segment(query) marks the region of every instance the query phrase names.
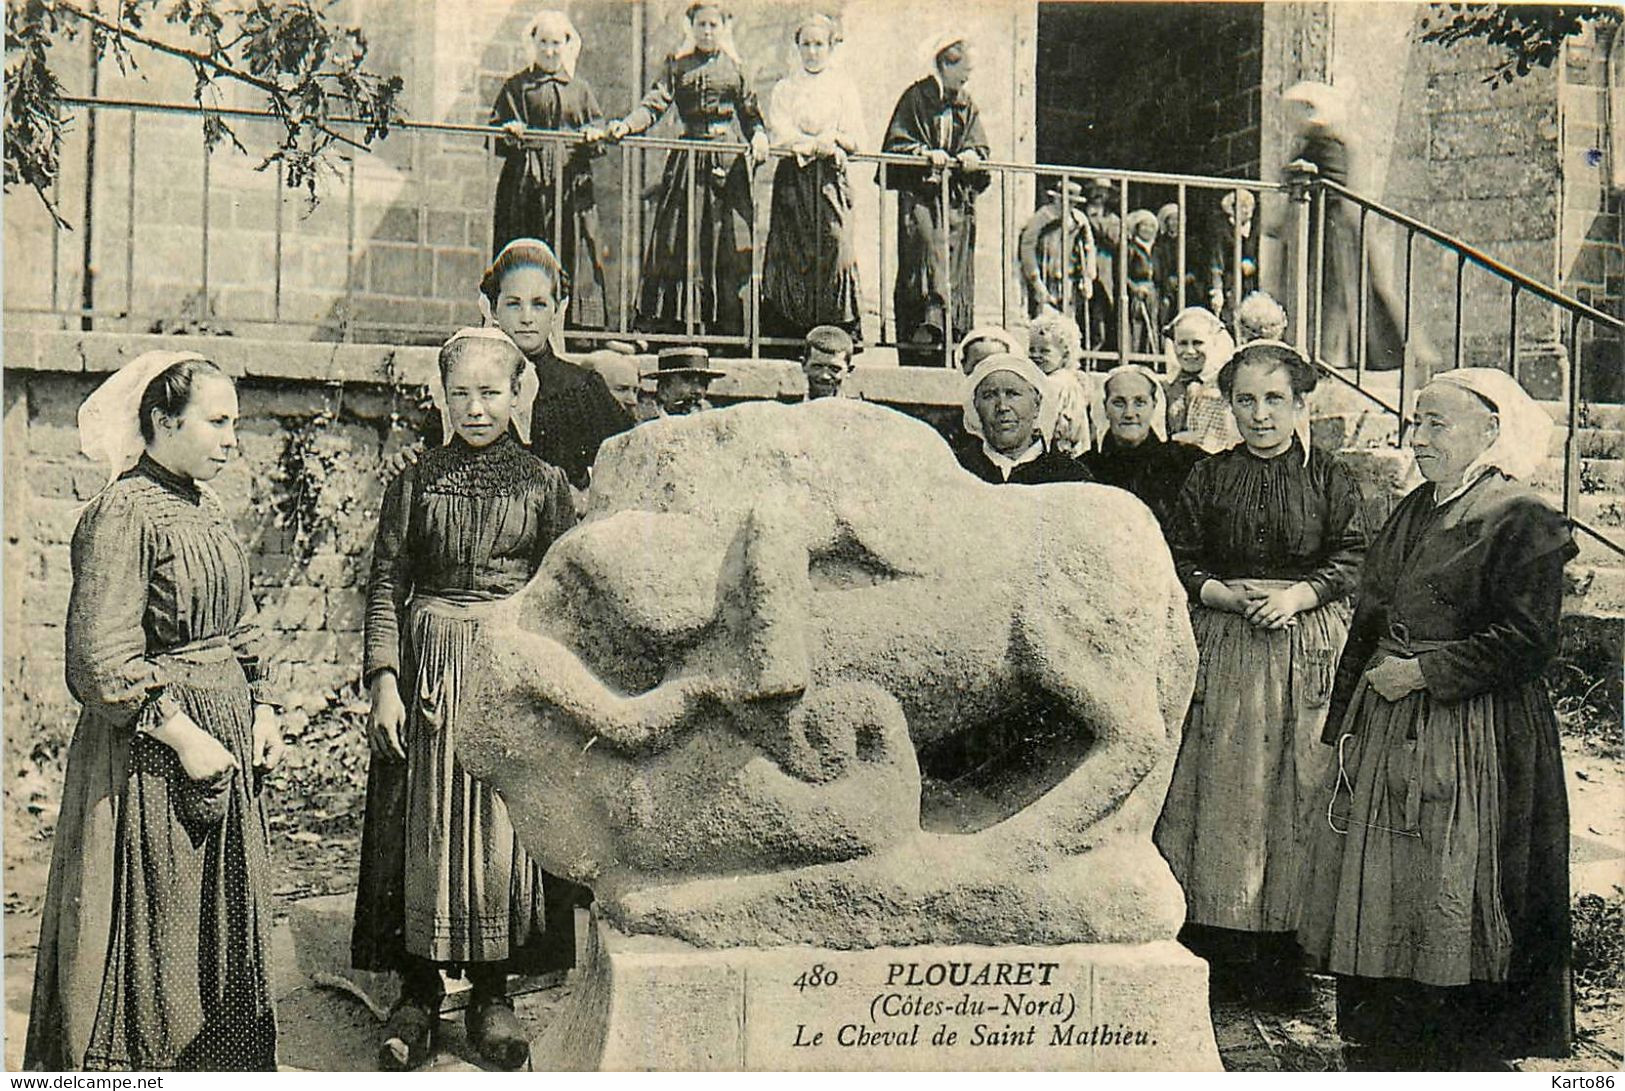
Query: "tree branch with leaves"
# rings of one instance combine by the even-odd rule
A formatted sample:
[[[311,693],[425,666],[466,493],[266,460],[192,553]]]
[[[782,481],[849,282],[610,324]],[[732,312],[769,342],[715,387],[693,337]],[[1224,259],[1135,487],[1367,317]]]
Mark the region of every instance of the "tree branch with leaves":
[[[4,186],[25,185],[33,189],[60,224],[67,225],[49,196],[60,172],[63,139],[73,120],[72,104],[53,65],[53,49],[87,34],[95,60],[112,59],[123,73],[139,72],[138,58],[144,51],[187,62],[194,74],[193,97],[202,112],[202,136],[211,150],[224,140],[247,152],[219,107],[222,89],[236,84],[263,95],[267,112],[281,124],[277,146],[256,169],[279,165],[287,187],[305,190],[314,205],[323,176],[336,175],[345,149],[366,149],[400,123],[401,78],[370,73],[364,66],[369,44],[360,28],[336,24],[325,13],[330,4],[306,0],[260,0],[230,4],[209,0],[118,0],[111,15],[89,0],[7,0],[5,40],[6,55]],[[185,33],[159,36],[153,26],[177,28]]]
[[[1550,67],[1560,55],[1564,41],[1594,23],[1600,26],[1618,26],[1622,19],[1619,7],[1590,5],[1467,3],[1463,4],[1436,4],[1423,22],[1423,40],[1447,46],[1470,40],[1482,40],[1501,51],[1495,68],[1484,81],[1493,84],[1508,84],[1518,77],[1526,76],[1537,67]]]

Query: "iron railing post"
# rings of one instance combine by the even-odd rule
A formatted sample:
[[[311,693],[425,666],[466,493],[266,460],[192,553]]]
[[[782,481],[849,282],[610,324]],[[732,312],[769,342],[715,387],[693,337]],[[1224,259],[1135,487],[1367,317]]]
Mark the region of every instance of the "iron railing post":
[[[1187,252],[1188,192],[1185,183],[1177,185],[1176,202],[1178,209],[1178,229],[1176,233],[1176,262],[1177,274],[1176,297],[1176,314],[1184,310],[1187,304],[1186,295],[1186,284],[1188,261]]]
[[[126,228],[124,275],[124,314],[126,331],[134,330],[133,282],[135,242],[137,145],[138,112],[133,107],[129,111],[129,124],[127,157]]]
[[[1582,351],[1580,336],[1580,315],[1570,313],[1570,342],[1566,432],[1564,445],[1563,496],[1564,516],[1570,520],[1579,519],[1579,474],[1581,463],[1579,444],[1579,427]]]
[[[1356,256],[1356,281],[1357,289],[1354,357],[1356,368],[1356,382],[1363,385],[1365,368],[1367,363],[1367,334],[1368,312],[1367,296],[1369,287],[1367,277],[1367,210],[1361,207],[1358,222]]]
[[[1311,297],[1309,282],[1310,206],[1310,194],[1317,172],[1313,164],[1300,159],[1287,168],[1287,195],[1293,211],[1293,307],[1294,343],[1300,353],[1310,356],[1308,315]],[[1182,215],[1181,226],[1183,236],[1184,220]]]
[[[1119,186],[1118,238],[1114,246],[1114,274],[1116,298],[1114,308],[1117,318],[1117,336],[1118,364],[1128,363],[1131,342],[1132,310],[1128,297],[1126,265],[1128,201],[1127,189],[1128,179],[1124,177]]]
[[[887,163],[883,160],[879,165],[877,177],[877,215],[876,219],[877,233],[878,259],[876,292],[879,298],[879,326],[876,339],[877,345],[886,343],[887,302],[892,286],[888,283],[886,258],[885,197],[887,190]]]
[[[1413,316],[1413,276],[1415,231],[1407,229],[1404,265],[1405,277],[1403,311],[1403,342],[1407,359],[1403,362],[1399,372],[1398,399],[1400,419],[1396,434],[1396,446],[1403,447],[1408,409],[1406,400]],[[1428,377],[1417,376],[1424,383]]]
[[[684,328],[686,336],[693,337],[696,328],[695,312],[698,308],[701,291],[696,275],[698,264],[697,241],[698,223],[697,175],[699,166],[697,148],[688,148],[686,154],[687,177],[686,184],[685,284],[683,294],[685,319]],[[713,277],[716,272],[713,261]]]
[[[942,367],[953,368],[953,349],[955,342],[954,306],[956,301],[954,297],[955,278],[952,262],[952,243],[950,221],[952,215],[950,185],[952,165],[943,167],[940,173],[939,207],[940,211],[940,234],[942,246],[942,269],[947,282],[937,285],[943,296],[944,306],[942,338]]]
[[[210,235],[212,172],[212,153],[205,138],[203,145],[203,152],[201,210],[200,315],[206,322],[212,311],[209,300],[210,286]]]

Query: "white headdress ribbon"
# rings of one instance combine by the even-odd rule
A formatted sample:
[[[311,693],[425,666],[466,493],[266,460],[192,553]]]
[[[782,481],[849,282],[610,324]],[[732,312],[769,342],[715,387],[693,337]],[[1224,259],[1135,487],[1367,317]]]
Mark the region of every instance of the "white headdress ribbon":
[[[142,354],[122,367],[93,391],[80,406],[77,417],[81,451],[92,460],[107,464],[110,483],[138,461],[145,448],[145,441],[140,428],[139,404],[149,384],[169,368],[182,361],[206,359],[198,353],[156,350]]]
[[[530,437],[535,400],[539,392],[539,381],[534,367],[528,365],[521,373],[519,391],[515,399],[513,413],[522,437]],[[430,395],[441,417],[443,444],[449,444],[456,434],[449,414],[442,378],[437,367],[430,384]],[[447,338],[442,347],[463,339],[480,339],[502,342],[518,351],[518,347],[505,332],[494,325],[478,327],[462,327]]]
[[[1098,442],[1102,442],[1109,429],[1109,419],[1106,413],[1106,400],[1109,395],[1108,385],[1115,378],[1126,375],[1137,375],[1147,380],[1153,391],[1153,404],[1149,426],[1152,433],[1160,440],[1167,441],[1167,401],[1165,389],[1159,376],[1148,367],[1141,364],[1130,363],[1117,366],[1104,374],[1091,399],[1090,412],[1093,430]]]
[[[566,79],[573,79],[577,63],[582,47],[581,37],[567,15],[561,11],[549,9],[539,13],[526,29],[526,40],[532,43],[532,51],[535,56],[534,38],[539,32],[550,29],[559,33],[564,40],[560,69]]]
[[[1498,469],[1513,479],[1529,479],[1547,458],[1549,437],[1553,426],[1552,419],[1511,374],[1494,368],[1473,367],[1449,370],[1435,376],[1431,382],[1450,384],[1474,393],[1494,407],[1498,420],[1498,436],[1467,468],[1462,479],[1464,488],[1490,469]]]
[[[1040,399],[1038,416],[1034,431],[1047,441],[1053,436],[1059,409],[1059,399],[1051,379],[1026,356],[1013,354],[995,354],[984,358],[966,378],[962,406],[962,420],[965,432],[987,442],[975,403],[976,390],[983,380],[996,372],[1007,371],[1019,376],[1037,391]]]

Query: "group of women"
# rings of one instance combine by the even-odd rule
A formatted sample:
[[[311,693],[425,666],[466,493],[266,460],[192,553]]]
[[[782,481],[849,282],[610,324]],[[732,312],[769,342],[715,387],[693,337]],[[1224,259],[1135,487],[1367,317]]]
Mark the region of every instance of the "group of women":
[[[151,352],[126,365],[87,399],[79,414],[82,449],[110,469],[110,485],[85,508],[74,536],[67,636],[68,679],[83,709],[71,746],[42,925],[24,1065],[33,1069],[274,1069],[278,1036],[268,968],[270,908],[264,777],[283,753],[277,689],[249,590],[249,560],[208,483],[233,454],[239,410],[234,382],[214,363],[194,354]],[[575,522],[579,496],[570,476],[590,463],[603,437],[632,424],[597,374],[559,360],[551,350],[568,289],[561,265],[544,242],[523,238],[506,245],[480,284],[491,326],[458,330],[438,355],[446,443],[415,454],[384,492],[366,598],[364,679],[369,692],[371,748],[352,951],[355,967],[401,974],[401,999],[389,1016],[378,1056],[382,1068],[416,1068],[431,1054],[446,973],[467,975],[473,988],[466,1018],[469,1040],[497,1068],[521,1067],[530,1049],[507,996],[508,974],[567,968],[574,960],[573,910],[591,895],[543,870],[518,841],[500,796],[463,772],[454,754],[469,635],[493,604],[526,584],[550,544]]]
[[[675,105],[685,141],[731,142],[739,132],[749,146],[749,154],[688,149],[671,151],[655,188],[638,289],[635,329],[651,334],[743,335],[755,228],[749,167],[766,161],[773,147],[784,153],[775,168],[761,287],[761,329],[766,336],[799,339],[817,325],[836,325],[862,345],[858,264],[851,224],[853,193],[847,157],[860,147],[863,122],[857,88],[834,60],[842,36],[834,19],[817,13],[799,21],[792,34],[800,67],[774,86],[765,114],[732,38],[732,18],[721,0],[694,0],[685,10],[686,41],[664,59],[648,95],[626,117],[607,121],[588,83],[575,72],[581,39],[565,14],[545,11],[528,28],[534,63],[507,80],[493,105],[491,124],[504,130],[495,147],[504,160],[496,197],[494,252],[516,237],[536,237],[553,244],[578,289],[571,324],[586,330],[605,327],[604,278],[591,164],[607,144],[647,131]],[[971,72],[971,49],[962,35],[943,34],[928,45],[922,77],[902,93],[879,150],[924,158],[926,165],[894,165],[876,175],[898,198],[897,277],[894,298],[899,343],[915,347],[905,362],[939,363],[943,338],[964,336],[974,312],[975,199],[992,181],[981,165],[990,153],[976,106],[965,87]],[[571,144],[524,137],[526,129],[576,132]],[[942,174],[949,174],[949,208],[941,208]]]
[[[1170,374],[1127,364],[1089,385],[1077,373],[1078,327],[1046,318],[1029,357],[1004,330],[972,329],[960,299],[968,251],[919,243],[934,232],[966,239],[985,142],[964,88],[970,52],[960,39],[931,42],[934,73],[905,92],[887,141],[955,174],[945,223],[926,170],[892,172],[913,254],[910,322],[959,343],[966,390],[956,455],[968,471],[993,484],[1100,482],[1138,494],[1158,518],[1190,604],[1201,664],[1156,842],[1187,893],[1185,941],[1212,961],[1214,988],[1292,1006],[1305,998],[1310,968],[1338,975],[1338,1024],[1360,1064],[1390,1065],[1403,1055],[1454,1068],[1500,1057],[1568,1051],[1567,811],[1555,719],[1538,675],[1555,650],[1564,563],[1577,552],[1564,521],[1520,483],[1544,454],[1547,419],[1509,375],[1479,368],[1443,372],[1420,392],[1410,441],[1424,479],[1373,537],[1350,470],[1307,440],[1307,404],[1317,373],[1292,347],[1269,336],[1234,349],[1217,315],[1194,307],[1174,318]],[[42,923],[25,1060],[32,1069],[270,1069],[278,1057],[269,969],[268,832],[263,778],[282,755],[277,691],[249,588],[249,560],[208,483],[232,457],[239,406],[231,378],[199,355],[147,353],[113,375],[80,409],[81,444],[111,475],[76,527],[66,636],[69,685],[83,708],[72,744]],[[570,964],[573,909],[588,893],[545,872],[518,842],[501,798],[465,773],[453,757],[470,633],[493,604],[523,586],[575,514],[598,443],[633,422],[597,375],[560,360],[551,347],[570,298],[603,301],[585,144],[568,154],[524,142],[523,128],[592,126],[598,107],[574,72],[575,32],[554,12],[531,27],[538,63],[505,86],[497,113],[508,124],[496,258],[480,284],[491,326],[454,333],[439,354],[446,442],[416,456],[388,487],[379,519],[366,607],[365,662],[371,750],[352,957],[357,967],[399,972],[403,991],[383,1033],[379,1064],[411,1069],[431,1054],[445,972],[469,976],[468,1038],[497,1067],[518,1067],[529,1050],[506,993],[507,974]],[[824,322],[856,330],[856,273],[805,264],[843,233],[854,102],[827,67],[834,25],[812,18],[796,29],[804,71],[776,88],[768,123],[794,153],[779,164],[766,305],[790,329]],[[639,320],[669,328],[686,322],[687,170],[700,170],[701,325],[716,333],[738,322],[742,166],[733,156],[671,155],[645,262]],[[645,103],[603,135],[642,131],[675,102],[691,137],[721,140],[736,117],[759,154],[767,137],[715,2],[689,6],[690,46],[669,58]],[[553,234],[555,192],[574,281],[546,242],[506,231]]]
[[[1360,491],[1348,467],[1309,442],[1307,402],[1318,373],[1290,344],[1264,338],[1230,351],[1212,379],[1240,440],[1212,455],[1190,442],[1169,442],[1171,381],[1135,364],[1108,372],[1095,405],[1108,426],[1097,448],[1075,460],[1055,441],[1062,389],[1001,332],[984,328],[969,337],[960,464],[991,484],[1108,483],[1140,495],[1162,524],[1176,572],[1189,593],[1200,666],[1155,841],[1185,891],[1188,918],[1180,940],[1209,961],[1214,994],[1292,1011],[1313,1002],[1311,968],[1336,975],[1338,1025],[1351,1067],[1496,1068],[1513,1056],[1566,1056],[1570,1047],[1568,819],[1557,724],[1540,674],[1556,651],[1564,564],[1578,552],[1564,520],[1523,484],[1545,455],[1549,418],[1508,373],[1471,367],[1441,373],[1419,393],[1409,439],[1423,479],[1374,536],[1368,533]]]

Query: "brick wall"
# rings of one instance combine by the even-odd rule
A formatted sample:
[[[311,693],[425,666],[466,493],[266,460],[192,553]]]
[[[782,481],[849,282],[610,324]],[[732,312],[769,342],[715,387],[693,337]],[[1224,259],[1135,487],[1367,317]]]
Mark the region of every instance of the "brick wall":
[[[1038,104],[1038,152],[1042,161],[1124,167],[1156,171],[1257,177],[1262,4],[1176,4],[1092,5],[1045,3],[1039,5]]]

